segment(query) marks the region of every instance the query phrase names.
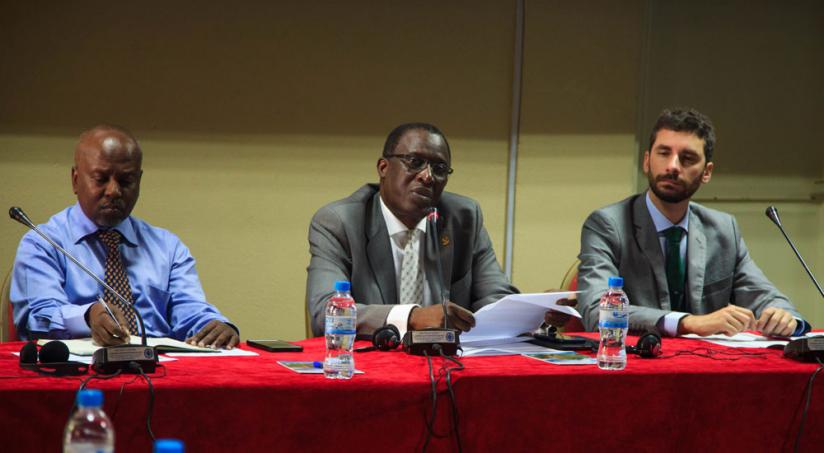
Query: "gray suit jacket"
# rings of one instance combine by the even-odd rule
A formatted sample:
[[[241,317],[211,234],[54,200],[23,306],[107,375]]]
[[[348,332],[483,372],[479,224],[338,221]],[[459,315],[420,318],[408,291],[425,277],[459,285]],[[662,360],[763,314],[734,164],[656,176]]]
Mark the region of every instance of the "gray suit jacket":
[[[370,334],[384,324],[389,311],[398,302],[397,285],[389,235],[381,211],[377,186],[369,184],[362,187],[347,198],[328,204],[317,211],[311,222],[308,235],[311,255],[307,279],[306,302],[314,335],[322,335],[324,328],[324,308],[337,280],[349,280],[352,285],[352,293],[358,308],[358,334]],[[426,278],[433,296],[442,293],[442,282],[450,282],[446,295],[453,302],[474,311],[507,295],[519,291],[508,282],[497,261],[478,204],[469,198],[444,191],[438,205],[439,215],[437,232],[438,244],[433,244],[428,231],[424,244],[424,262]],[[436,258],[441,260],[443,277],[438,277]],[[424,301],[425,306],[440,301]]]
[[[579,298],[585,329],[596,330],[599,314],[598,301],[607,288],[607,281],[610,276],[620,276],[624,278],[626,292],[630,301],[630,330],[651,330],[662,317],[671,312],[665,269],[665,260],[654,224],[648,211],[643,193],[596,211],[589,216],[582,227],[578,289],[582,292]],[[779,292],[752,260],[733,216],[691,202],[687,251],[686,300],[688,311],[694,314],[707,314],[732,304],[752,310],[757,318],[765,307],[773,306],[788,310],[797,318],[803,319],[786,297]]]

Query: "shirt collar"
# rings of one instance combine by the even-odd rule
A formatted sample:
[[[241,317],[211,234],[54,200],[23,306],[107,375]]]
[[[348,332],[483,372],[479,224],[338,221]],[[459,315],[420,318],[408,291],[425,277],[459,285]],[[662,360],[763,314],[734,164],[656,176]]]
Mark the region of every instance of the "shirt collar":
[[[72,237],[73,242],[76,244],[89,235],[96,234],[101,228],[86,216],[78,202],[69,210],[69,215]],[[137,244],[135,231],[131,221],[131,217],[128,217],[119,224],[111,228],[116,230],[121,233],[124,241],[131,246],[136,246]]]
[[[379,195],[381,209],[387,228],[389,236],[393,237],[397,234],[402,233],[406,233],[409,229],[391,212]],[[415,228],[415,229],[425,233],[427,224],[425,215],[418,223]]]
[[[673,226],[678,226],[682,228],[686,231],[689,231],[688,226],[689,222],[690,210],[689,204],[685,215],[679,223],[674,224],[662,214],[654,204],[651,199],[648,190],[645,196],[646,205],[655,226],[657,232],[659,233]]]

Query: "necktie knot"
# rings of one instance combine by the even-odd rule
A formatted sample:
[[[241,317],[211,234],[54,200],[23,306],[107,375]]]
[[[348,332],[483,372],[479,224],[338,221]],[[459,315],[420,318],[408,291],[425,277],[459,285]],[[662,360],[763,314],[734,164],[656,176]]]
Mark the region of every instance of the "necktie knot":
[[[116,230],[99,230],[98,235],[102,243],[107,246],[108,249],[116,249],[121,242],[123,236]]]
[[[680,243],[681,240],[685,232],[684,229],[678,226],[673,226],[663,231],[665,237],[668,243]]]

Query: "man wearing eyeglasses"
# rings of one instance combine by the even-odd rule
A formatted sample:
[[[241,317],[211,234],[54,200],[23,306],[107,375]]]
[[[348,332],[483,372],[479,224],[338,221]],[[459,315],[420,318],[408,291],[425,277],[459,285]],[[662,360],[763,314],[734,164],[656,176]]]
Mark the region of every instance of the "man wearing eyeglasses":
[[[377,160],[378,185],[367,184],[348,197],[325,206],[314,215],[309,230],[311,260],[308,269],[306,299],[313,335],[322,335],[324,328],[324,309],[337,280],[350,280],[358,311],[358,334],[370,334],[385,324],[394,324],[401,332],[443,326],[444,314],[440,294],[447,296],[448,327],[467,331],[476,324],[472,312],[509,294],[519,292],[505,277],[495,256],[478,204],[469,198],[443,191],[452,172],[450,150],[446,138],[437,127],[423,122],[399,125],[388,135],[381,157]],[[426,218],[433,208],[437,209],[436,234],[432,234],[433,223]],[[437,259],[443,272],[439,277]]]

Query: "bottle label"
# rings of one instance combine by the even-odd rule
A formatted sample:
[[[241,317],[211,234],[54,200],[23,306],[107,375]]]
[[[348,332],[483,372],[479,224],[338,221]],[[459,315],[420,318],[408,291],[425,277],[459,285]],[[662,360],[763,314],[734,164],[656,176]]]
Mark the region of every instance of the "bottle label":
[[[352,316],[326,316],[325,325],[325,334],[342,335],[354,335],[356,332],[356,318]]]
[[[602,309],[600,312],[599,321],[599,327],[607,329],[619,328],[624,329],[628,328],[628,312],[621,310],[606,310]]]

